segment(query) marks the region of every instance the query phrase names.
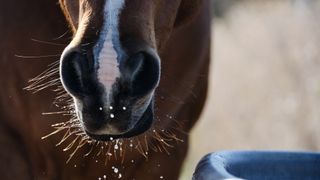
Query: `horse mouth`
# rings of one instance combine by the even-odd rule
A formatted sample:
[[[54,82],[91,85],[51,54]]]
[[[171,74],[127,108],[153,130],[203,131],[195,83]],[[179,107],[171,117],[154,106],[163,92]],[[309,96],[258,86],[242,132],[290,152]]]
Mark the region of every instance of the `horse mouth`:
[[[150,129],[152,125],[154,120],[154,117],[153,106],[151,102],[143,114],[140,118],[135,124],[132,128],[127,131],[123,133],[117,134],[98,134],[89,131],[84,128],[85,133],[91,138],[98,141],[112,141],[118,139],[126,139],[134,137],[140,135],[144,133]]]

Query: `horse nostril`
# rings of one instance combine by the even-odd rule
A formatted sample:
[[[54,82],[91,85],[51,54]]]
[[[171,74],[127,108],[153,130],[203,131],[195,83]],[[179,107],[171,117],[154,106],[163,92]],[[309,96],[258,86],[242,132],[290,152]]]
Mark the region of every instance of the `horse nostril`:
[[[75,96],[80,96],[84,93],[85,89],[85,81],[87,76],[88,78],[89,70],[87,57],[83,55],[79,52],[72,50],[67,50],[67,51],[63,53],[61,60],[60,72],[61,78],[63,85],[67,91],[71,94]]]
[[[153,53],[144,52],[140,52],[138,53],[133,55],[129,58],[121,63],[120,64],[120,70],[122,74],[123,81],[129,85],[130,92],[135,96],[141,96],[146,94],[153,90],[158,84],[159,83],[160,73],[160,67],[159,58],[155,55],[153,55]]]
[[[126,81],[131,82],[135,79],[138,73],[141,69],[143,64],[144,58],[144,57],[143,53],[138,53],[132,56],[123,63],[122,63],[120,68],[122,71],[122,76]]]

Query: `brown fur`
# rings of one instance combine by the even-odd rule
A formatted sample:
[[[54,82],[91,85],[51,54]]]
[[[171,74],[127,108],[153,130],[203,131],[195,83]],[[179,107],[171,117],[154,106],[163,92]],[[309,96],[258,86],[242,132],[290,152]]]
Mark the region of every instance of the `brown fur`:
[[[170,140],[171,146],[165,149],[171,154],[149,151],[148,160],[137,152],[128,150],[123,161],[111,160],[105,165],[105,157],[92,155],[86,158],[81,156],[89,150],[86,146],[67,165],[68,153],[54,147],[64,134],[59,134],[44,141],[40,138],[52,130],[49,125],[67,120],[69,117],[57,116],[42,116],[41,112],[58,111],[51,103],[56,93],[46,90],[33,95],[23,90],[28,80],[43,71],[50,62],[56,61],[59,57],[43,58],[36,60],[15,57],[14,54],[29,55],[58,54],[63,50],[63,46],[58,46],[32,42],[31,38],[50,40],[62,34],[67,30],[63,20],[64,18],[55,1],[41,1],[31,0],[23,2],[12,0],[0,3],[0,33],[2,37],[0,41],[0,62],[2,70],[0,97],[0,173],[3,179],[95,179],[106,174],[108,179],[115,177],[111,166],[119,167],[123,179],[159,179],[161,175],[166,179],[173,180],[178,178],[182,164],[187,152],[188,142],[188,133],[198,118],[206,97],[210,42],[209,2],[204,0],[203,4],[193,0],[164,0],[128,0],[120,22],[121,41],[128,44],[140,41],[146,42],[152,47],[156,48],[161,58],[162,72],[160,85],[157,90],[156,97],[156,117],[161,120],[156,122],[156,126],[166,129],[174,130],[175,135],[184,142]],[[81,7],[85,11],[91,8],[92,11],[99,10],[100,6],[94,6],[97,2],[80,0],[80,6],[71,2],[79,2],[74,0],[61,0],[61,4],[74,32],[82,22],[77,21],[76,8]],[[90,30],[90,26],[97,30],[101,25],[100,21],[91,21],[100,14],[92,14],[88,16],[84,36],[72,40],[77,43],[89,42],[95,32]],[[199,8],[193,7],[194,3],[199,3]],[[146,141],[154,141],[148,137]],[[166,6],[166,2],[172,6]],[[143,7],[143,11],[138,9]]]

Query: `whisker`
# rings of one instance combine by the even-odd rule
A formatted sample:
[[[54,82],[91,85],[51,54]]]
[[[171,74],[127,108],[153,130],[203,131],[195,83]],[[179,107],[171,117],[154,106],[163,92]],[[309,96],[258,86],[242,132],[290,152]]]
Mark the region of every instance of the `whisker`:
[[[66,132],[63,137],[60,141],[60,142],[55,145],[58,146],[60,145],[72,135],[70,132],[70,127]]]
[[[74,156],[79,152],[79,149],[85,146],[89,150],[83,154],[79,155],[83,158],[90,156],[94,157],[99,157],[104,156],[105,160],[104,164],[107,165],[109,160],[113,160],[124,163],[127,152],[141,154],[147,161],[151,151],[159,153],[165,153],[170,155],[170,148],[174,147],[175,143],[184,142],[175,133],[183,134],[183,122],[177,121],[174,117],[167,114],[161,114],[157,117],[152,129],[138,136],[127,139],[119,139],[112,141],[105,142],[101,141],[97,141],[88,136],[84,131],[82,126],[75,112],[75,108],[73,100],[70,95],[66,92],[61,84],[59,76],[59,62],[58,60],[48,65],[47,69],[29,81],[30,85],[24,89],[34,92],[38,92],[49,87],[54,87],[53,91],[57,94],[53,101],[54,105],[61,110],[60,111],[46,112],[41,113],[44,115],[57,115],[68,116],[69,120],[64,122],[52,124],[54,131],[46,136],[42,137],[43,140],[58,133],[62,132],[60,141],[55,145],[58,146],[68,143],[62,151],[70,151],[69,157],[67,159],[66,163],[69,163]],[[173,125],[169,128],[159,127],[157,125],[161,125],[160,118],[169,118]],[[38,41],[42,43],[46,43],[48,42],[37,40],[33,39],[34,41]]]
[[[58,133],[64,129],[60,129],[60,128],[56,130],[49,134],[45,136],[41,137],[41,139],[45,139],[53,135]]]
[[[58,111],[56,112],[46,112],[41,114],[44,115],[51,115],[64,114],[68,114],[71,112],[69,111]]]
[[[104,148],[102,144],[101,147],[99,149],[98,154],[97,152],[96,157],[100,156],[103,152],[103,148]]]
[[[71,149],[75,143],[79,138],[79,136],[76,136],[74,140],[65,148],[64,147],[63,151],[67,151]]]
[[[57,40],[60,39],[65,36],[71,31],[69,29],[61,35],[55,38],[53,38],[53,40]]]
[[[89,153],[88,151],[84,156],[85,157],[89,156],[93,150],[94,146],[95,145],[90,144],[91,146],[90,151],[89,149]]]
[[[40,40],[32,38],[31,40],[35,42],[41,43],[44,44],[52,45],[59,46],[65,46],[68,44],[63,44],[51,42]]]
[[[78,150],[79,149],[81,148],[78,146],[77,146],[74,151],[70,154],[68,160],[67,158],[66,164],[68,164],[68,163],[72,158],[74,155]]]
[[[32,55],[34,56],[30,55],[31,56],[27,55],[19,55],[15,54],[14,56],[18,58],[29,59],[37,59],[44,58],[55,57],[59,57],[61,56],[61,52],[60,54],[46,55]]]

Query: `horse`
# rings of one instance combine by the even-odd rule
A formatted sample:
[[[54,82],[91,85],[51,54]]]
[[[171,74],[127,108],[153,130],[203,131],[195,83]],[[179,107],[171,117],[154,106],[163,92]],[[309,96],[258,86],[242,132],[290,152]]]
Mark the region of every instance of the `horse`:
[[[0,33],[2,37],[0,41],[1,84],[0,97],[0,145],[0,172],[3,179],[165,179],[173,180],[178,179],[188,148],[189,133],[199,117],[205,102],[207,90],[210,55],[210,0],[103,0],[99,1],[83,0],[60,0],[59,6],[55,0],[45,1],[31,0],[27,1],[11,0],[0,2]],[[25,89],[38,93],[33,95]],[[36,75],[47,68],[46,72]],[[26,87],[28,81],[32,84]]]

